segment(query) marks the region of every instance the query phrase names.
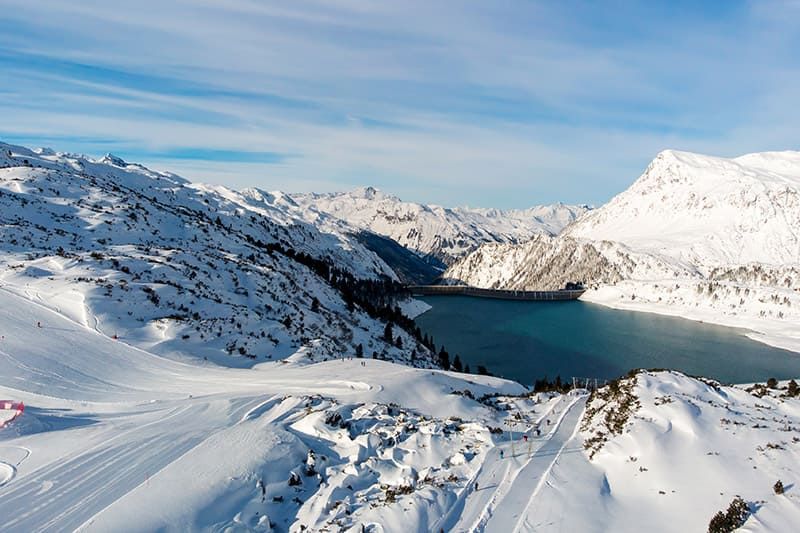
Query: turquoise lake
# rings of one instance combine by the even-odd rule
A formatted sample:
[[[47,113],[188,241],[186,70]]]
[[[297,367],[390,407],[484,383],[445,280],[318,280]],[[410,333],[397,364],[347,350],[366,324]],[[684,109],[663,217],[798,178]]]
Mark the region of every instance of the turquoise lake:
[[[741,330],[648,313],[615,310],[598,305],[576,301],[564,302],[528,302],[496,300],[459,296],[436,296],[420,298],[434,307],[415,320],[423,332],[432,335],[437,348],[444,344],[452,359],[456,353],[475,373],[478,365],[485,365],[491,373],[528,384],[541,377],[569,379],[573,376],[606,379],[617,377],[634,368],[671,368],[693,375],[705,376],[727,383],[763,382],[770,377],[781,379],[800,378],[800,354],[771,347],[747,338]]]

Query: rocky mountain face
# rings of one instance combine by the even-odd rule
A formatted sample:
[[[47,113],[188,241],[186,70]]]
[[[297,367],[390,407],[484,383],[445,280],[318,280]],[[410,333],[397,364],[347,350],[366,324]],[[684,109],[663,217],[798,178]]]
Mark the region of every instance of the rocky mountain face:
[[[572,206],[561,204],[538,206],[523,210],[509,210],[461,208],[450,208],[406,202],[371,187],[367,187],[348,192],[325,194],[296,194],[291,197],[294,202],[318,216],[323,213],[345,221],[357,228],[365,229],[390,238],[426,259],[432,265],[443,268],[485,243],[520,243],[538,234],[555,235],[571,222],[589,210],[588,206]]]
[[[583,281],[596,290],[587,292],[583,298],[612,305],[677,314],[734,325],[752,324],[752,319],[770,321],[769,328],[782,329],[800,321],[800,152],[775,152],[754,154],[728,159],[666,150],[658,155],[631,187],[602,207],[586,214],[555,237],[538,236],[520,245],[495,244],[483,246],[451,266],[443,276],[447,281],[486,287],[528,289],[557,289],[567,281]]]
[[[397,278],[385,262],[348,233],[349,227],[332,219],[319,226],[309,223],[280,202],[268,201],[252,191],[237,192],[225,188],[193,184],[173,174],[153,171],[110,155],[97,161],[86,157],[0,144],[0,289],[16,292],[105,334],[155,352],[210,360],[230,366],[246,366],[290,356],[310,360],[351,355],[355,353],[427,365],[428,350],[399,326],[407,323],[397,312],[393,295],[398,289]],[[385,321],[395,322],[394,337],[386,343]]]

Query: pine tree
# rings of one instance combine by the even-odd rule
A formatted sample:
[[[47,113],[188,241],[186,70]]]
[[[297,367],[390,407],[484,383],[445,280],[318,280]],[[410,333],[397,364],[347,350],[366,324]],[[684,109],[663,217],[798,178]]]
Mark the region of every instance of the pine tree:
[[[439,363],[440,367],[446,370],[450,370],[450,364],[449,355],[447,351],[442,347],[439,353]]]
[[[455,371],[462,372],[463,368],[462,363],[459,356],[457,355],[456,355],[453,362],[453,367]]]
[[[356,357],[358,358],[362,358],[363,357],[364,347],[363,349],[363,344],[359,343],[356,347],[355,352]]]
[[[388,321],[385,327],[383,337],[384,341],[391,344],[394,340],[392,323]]]

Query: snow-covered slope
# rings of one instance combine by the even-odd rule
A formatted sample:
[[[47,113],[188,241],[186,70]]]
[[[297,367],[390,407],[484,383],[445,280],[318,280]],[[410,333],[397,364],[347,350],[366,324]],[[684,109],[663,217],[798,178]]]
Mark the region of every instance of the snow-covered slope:
[[[0,397],[25,401],[26,413],[0,432],[0,529],[8,533],[39,531],[345,531],[349,532],[466,531],[698,531],[738,493],[754,511],[745,524],[748,531],[790,532],[800,517],[797,489],[800,473],[800,397],[790,396],[787,382],[768,388],[721,387],[672,372],[645,373],[599,390],[588,401],[584,394],[527,393],[520,385],[495,378],[418,369],[385,361],[350,359],[304,364],[266,362],[244,369],[191,365],[155,355],[106,336],[30,300],[0,288]],[[777,496],[771,488],[780,478],[786,493]]]
[[[519,243],[537,234],[555,235],[571,222],[590,209],[586,206],[570,206],[562,204],[538,206],[523,210],[478,209],[462,207],[450,208],[406,202],[371,187],[366,187],[349,192],[325,194],[294,194],[292,200],[315,213],[325,213],[346,221],[357,228],[366,229],[391,238],[407,248],[429,259],[448,265],[483,243]]]
[[[306,358],[352,355],[360,343],[365,354],[407,359],[415,346],[423,364],[427,351],[399,329],[406,351],[381,341],[384,325],[359,308],[359,293],[374,305],[382,300],[379,294],[396,277],[386,264],[352,237],[333,219],[320,228],[294,215],[292,211],[264,201],[246,191],[241,194],[221,187],[193,184],[173,174],[152,171],[111,156],[95,161],[85,157],[0,144],[0,286],[46,305],[94,329],[157,352],[189,357],[203,357],[225,365],[249,366],[259,361],[288,357],[304,345]]]
[[[538,236],[521,245],[485,245],[454,265],[443,276],[449,280],[479,286],[521,288],[559,288],[567,281],[584,281],[592,288],[582,298],[608,305],[670,314],[752,329],[767,334],[758,338],[791,349],[800,350],[800,152],[772,152],[727,159],[666,150],[657,156],[642,175],[629,189],[612,199],[608,204],[581,217],[555,238]]]
[[[714,514],[725,509],[739,495],[751,510],[741,531],[794,531],[800,516],[800,494],[794,488],[800,475],[800,397],[787,395],[787,383],[777,384],[775,389],[724,386],[687,377],[675,372],[644,372],[597,391],[590,400],[570,452],[561,454],[531,505],[514,522],[531,531],[706,531]],[[778,480],[793,489],[777,495],[773,488]]]

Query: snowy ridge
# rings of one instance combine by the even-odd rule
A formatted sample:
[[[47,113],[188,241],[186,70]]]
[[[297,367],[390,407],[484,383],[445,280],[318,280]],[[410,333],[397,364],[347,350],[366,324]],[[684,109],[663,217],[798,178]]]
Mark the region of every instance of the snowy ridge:
[[[538,206],[522,210],[483,209],[462,207],[450,208],[406,202],[371,187],[367,187],[348,192],[325,194],[294,194],[291,198],[309,212],[312,219],[317,218],[321,212],[346,221],[356,228],[366,229],[391,238],[410,250],[430,259],[448,265],[485,242],[519,243],[537,234],[555,235],[571,222],[590,209],[586,206],[570,206],[562,204]]]
[[[668,314],[756,330],[754,338],[800,352],[800,201],[800,152],[772,152],[727,159],[666,150],[657,156],[631,188],[613,198],[608,204],[581,217],[555,238],[536,237],[520,245],[486,245],[456,263],[443,275],[447,280],[479,286],[553,290],[568,281],[584,281],[592,288],[582,299],[616,307]]]
[[[359,343],[367,354],[407,360],[409,353],[382,341],[383,324],[358,309],[351,309],[331,281],[347,275],[366,280],[396,279],[389,266],[332,222],[321,229],[292,214],[292,210],[223,187],[192,184],[172,174],[153,171],[110,155],[96,161],[84,157],[0,144],[0,285],[58,311],[94,329],[146,349],[176,357],[204,358],[226,365],[249,366],[263,360],[281,359],[297,353],[300,360],[351,355]],[[325,279],[307,258],[333,265],[342,272]],[[398,329],[406,347],[424,355],[428,351]]]

